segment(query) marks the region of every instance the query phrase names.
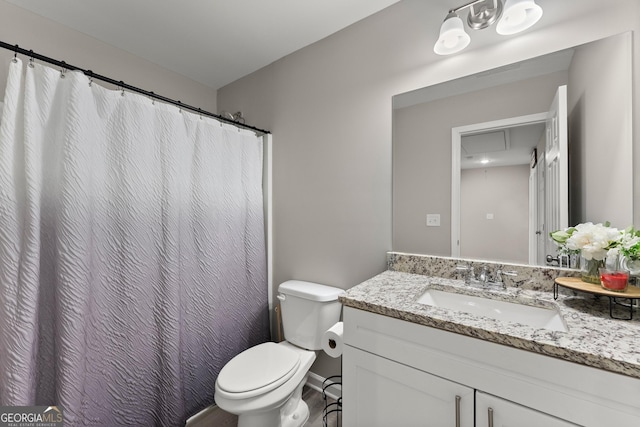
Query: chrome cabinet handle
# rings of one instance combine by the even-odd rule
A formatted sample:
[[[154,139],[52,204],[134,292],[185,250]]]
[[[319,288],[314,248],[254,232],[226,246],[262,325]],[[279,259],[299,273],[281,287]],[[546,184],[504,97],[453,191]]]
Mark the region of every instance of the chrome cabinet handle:
[[[494,426],[493,417],[493,412],[494,412],[492,408],[490,406],[488,409],[488,427],[492,427]]]
[[[455,398],[455,404],[456,420],[455,425],[456,427],[460,427],[460,411],[461,397],[458,395],[456,395]]]

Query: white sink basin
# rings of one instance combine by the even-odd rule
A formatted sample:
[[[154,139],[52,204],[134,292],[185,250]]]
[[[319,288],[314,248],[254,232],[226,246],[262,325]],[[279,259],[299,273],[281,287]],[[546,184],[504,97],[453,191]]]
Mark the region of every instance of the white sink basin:
[[[551,308],[538,307],[502,301],[433,289],[428,289],[417,301],[418,303],[453,310],[459,311],[504,321],[515,322],[537,328],[542,328],[550,330],[567,332],[568,330],[559,312]]]

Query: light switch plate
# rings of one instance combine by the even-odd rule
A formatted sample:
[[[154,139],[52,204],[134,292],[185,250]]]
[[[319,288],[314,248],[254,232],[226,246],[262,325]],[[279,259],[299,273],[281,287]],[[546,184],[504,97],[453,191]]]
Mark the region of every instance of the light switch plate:
[[[428,227],[431,226],[440,226],[440,214],[427,214],[426,217],[426,224]]]
[[[486,215],[486,219],[489,220],[493,220],[494,218],[494,214],[492,213],[487,213]]]

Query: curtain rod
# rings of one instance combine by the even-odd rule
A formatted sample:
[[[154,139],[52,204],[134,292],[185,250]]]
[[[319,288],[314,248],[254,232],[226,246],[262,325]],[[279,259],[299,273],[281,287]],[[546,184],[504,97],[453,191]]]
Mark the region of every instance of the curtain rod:
[[[33,52],[33,50],[28,50],[21,48],[17,45],[11,45],[0,40],[0,47],[14,52],[15,57],[19,54],[51,64],[55,65],[64,69],[69,70],[79,71],[92,79],[99,80],[116,86],[121,89],[124,89],[141,94],[184,109],[190,110],[199,114],[211,117],[234,126],[251,130],[259,134],[270,134],[270,131],[262,129],[234,121],[217,114],[212,113],[172,99],[156,94],[152,91],[147,91],[137,87],[127,84],[122,81],[117,81],[108,77],[97,74],[90,70],[86,70],[76,66]]]

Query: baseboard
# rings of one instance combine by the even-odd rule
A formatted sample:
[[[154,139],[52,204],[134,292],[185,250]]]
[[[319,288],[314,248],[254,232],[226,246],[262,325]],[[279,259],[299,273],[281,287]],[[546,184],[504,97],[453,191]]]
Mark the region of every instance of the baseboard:
[[[323,389],[323,385],[326,378],[312,372],[309,372],[308,377],[306,384],[309,387],[322,393]],[[335,384],[331,385],[324,390],[327,396],[335,400],[337,400],[341,397],[342,393],[341,386],[341,380],[337,379],[340,384]]]
[[[217,409],[217,405],[213,404],[205,408],[199,412],[187,419],[185,427],[193,427],[197,426]]]

